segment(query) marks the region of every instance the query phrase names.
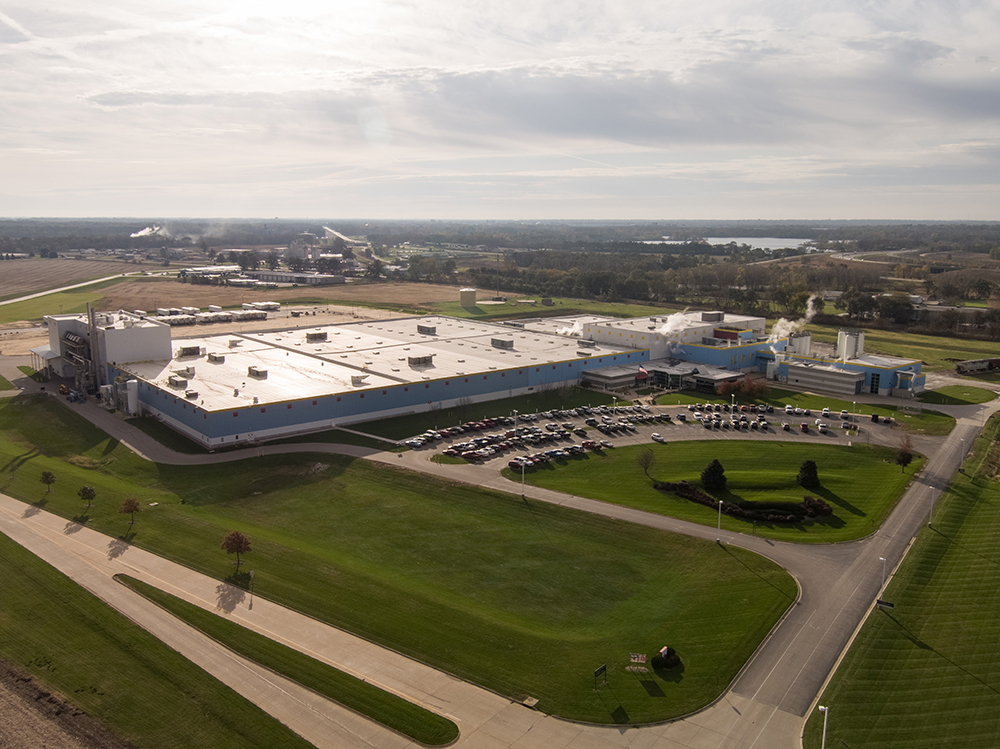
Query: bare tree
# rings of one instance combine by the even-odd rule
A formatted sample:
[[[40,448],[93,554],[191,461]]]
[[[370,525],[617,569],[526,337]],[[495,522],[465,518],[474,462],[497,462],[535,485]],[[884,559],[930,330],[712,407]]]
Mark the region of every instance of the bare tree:
[[[231,531],[224,539],[222,543],[222,548],[229,554],[236,554],[236,568],[238,572],[241,562],[240,555],[252,551],[250,539],[246,535],[239,531]]]
[[[905,473],[905,469],[912,461],[914,457],[912,442],[909,435],[904,435],[898,446],[895,460],[896,464],[901,466],[901,471]]]
[[[649,448],[645,448],[636,455],[636,463],[644,472],[647,478],[651,478],[649,472],[655,462],[655,453]]]
[[[136,497],[127,497],[122,503],[119,509],[120,514],[130,514],[130,525],[134,525],[134,513],[141,511],[140,503]]]
[[[47,486],[46,495],[51,491],[51,485],[55,483],[56,479],[55,475],[50,471],[43,471],[40,478],[41,483]]]

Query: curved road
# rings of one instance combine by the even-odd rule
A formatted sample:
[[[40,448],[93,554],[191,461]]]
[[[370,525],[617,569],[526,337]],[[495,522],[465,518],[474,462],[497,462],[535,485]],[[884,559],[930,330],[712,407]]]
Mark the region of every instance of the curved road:
[[[940,407],[958,417],[958,425],[946,439],[914,439],[917,449],[928,454],[927,464],[881,528],[861,541],[834,545],[790,544],[722,530],[720,555],[729,543],[760,553],[787,568],[799,582],[800,597],[723,696],[707,709],[675,723],[637,728],[584,726],[550,717],[350,635],[244,593],[185,568],[0,495],[0,528],[292,727],[319,747],[407,747],[407,740],[239,660],[110,580],[113,574],[127,571],[212,610],[222,609],[246,625],[452,717],[461,728],[460,746],[550,749],[557,746],[590,747],[727,748],[798,749],[805,718],[880,590],[883,556],[894,570],[980,429],[982,418],[1000,407],[996,400],[986,406]],[[89,401],[72,407],[139,454],[158,463],[195,464],[305,451],[346,454],[415,469],[510,492],[517,487],[487,466],[455,466],[430,463],[426,452],[414,451],[399,456],[358,447],[320,443],[266,446],[220,454],[176,454]],[[709,527],[528,486],[527,497],[714,541],[721,534]],[[727,434],[686,427],[669,436],[694,439]]]

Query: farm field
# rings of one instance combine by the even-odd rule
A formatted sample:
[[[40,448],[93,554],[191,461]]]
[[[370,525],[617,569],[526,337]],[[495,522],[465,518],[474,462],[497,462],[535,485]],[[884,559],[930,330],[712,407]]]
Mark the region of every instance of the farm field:
[[[1000,445],[997,441],[998,419],[994,417],[966,460],[963,473],[957,474],[935,509],[933,527],[923,529],[882,597],[896,605],[892,612],[873,610],[818,703],[831,706],[826,747],[877,747],[881,749],[993,748],[1000,733],[1000,714],[997,709],[1000,680],[1000,594],[995,583],[997,561],[1000,556]],[[807,724],[803,741],[806,749],[821,749],[823,716],[814,711]]]
[[[4,260],[0,266],[4,279],[0,302],[5,300],[98,278],[132,272],[142,267],[111,260],[87,260],[26,258],[13,260]]]
[[[0,632],[0,658],[36,675],[44,692],[54,690],[133,746],[154,749],[213,747],[240,749],[249,746],[276,746],[305,749],[311,746],[285,726],[212,677],[4,535],[0,533],[0,562],[5,570],[17,570],[4,584]]]
[[[6,493],[115,536],[125,533],[128,520],[116,511],[127,495],[141,497],[132,543],[215,577],[228,575],[232,566],[218,545],[229,530],[241,530],[253,539],[254,592],[516,699],[536,697],[543,712],[597,723],[642,723],[676,718],[710,702],[726,687],[797,594],[794,580],[775,564],[748,552],[614,521],[394,468],[330,455],[275,456],[212,466],[171,466],[146,463],[53,399],[20,397],[0,404],[0,479]],[[639,679],[624,671],[630,651],[652,654],[667,643],[680,653],[682,666]],[[593,689],[593,669],[607,662],[615,696]],[[83,484],[95,487],[97,497],[87,517],[77,491]],[[42,470],[52,471],[57,479],[47,497],[39,480]]]
[[[700,487],[700,472],[714,459],[721,460],[728,482],[727,490],[707,492],[713,497],[728,502],[800,502],[807,493],[826,500],[833,509],[833,516],[812,519],[798,524],[755,523],[722,515],[722,527],[726,530],[751,533],[783,541],[826,543],[854,540],[869,534],[879,527],[924,461],[918,455],[904,473],[893,463],[894,449],[857,444],[851,447],[783,442],[721,441],[713,440],[627,446],[575,456],[539,466],[525,473],[526,483],[712,526],[718,524],[718,511],[653,488],[653,482],[688,482]],[[795,478],[804,460],[814,460],[817,465],[822,487],[806,489],[798,485]],[[635,460],[646,449],[652,450],[655,460],[648,479]],[[504,468],[504,476],[520,482],[521,473]]]

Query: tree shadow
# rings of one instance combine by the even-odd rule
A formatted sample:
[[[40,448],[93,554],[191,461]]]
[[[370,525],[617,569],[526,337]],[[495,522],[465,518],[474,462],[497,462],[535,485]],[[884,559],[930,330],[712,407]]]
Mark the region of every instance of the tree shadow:
[[[107,555],[109,559],[116,559],[123,555],[131,546],[129,540],[134,536],[134,532],[121,537],[113,539],[109,542]]]
[[[106,456],[117,448],[121,441],[115,438],[108,439],[108,441],[104,450],[102,454]]]
[[[243,587],[239,587],[236,578],[245,576],[249,582],[249,573],[235,573],[216,586],[217,600],[217,608],[231,614],[246,598],[247,592]]]
[[[40,500],[27,506],[21,517],[25,519],[38,515],[45,507],[48,501],[46,498]]]
[[[834,504],[857,516],[866,516],[867,513],[839,496],[831,491],[820,486],[809,489],[809,491],[825,500],[830,504]]]
[[[0,469],[0,473],[9,470],[13,473],[20,467],[34,457],[38,456],[40,454],[39,450],[36,448],[29,451],[13,457]]]
[[[67,535],[78,532],[85,527],[85,523],[89,520],[89,516],[77,516],[67,523],[62,532]]]

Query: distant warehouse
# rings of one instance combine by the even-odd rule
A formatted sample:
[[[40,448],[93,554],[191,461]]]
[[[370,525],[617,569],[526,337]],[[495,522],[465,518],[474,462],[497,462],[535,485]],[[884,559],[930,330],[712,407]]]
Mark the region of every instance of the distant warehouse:
[[[329,285],[342,284],[346,282],[345,277],[341,275],[324,274],[320,273],[264,270],[246,271],[247,275],[264,282],[281,283],[288,283],[304,285]]]

